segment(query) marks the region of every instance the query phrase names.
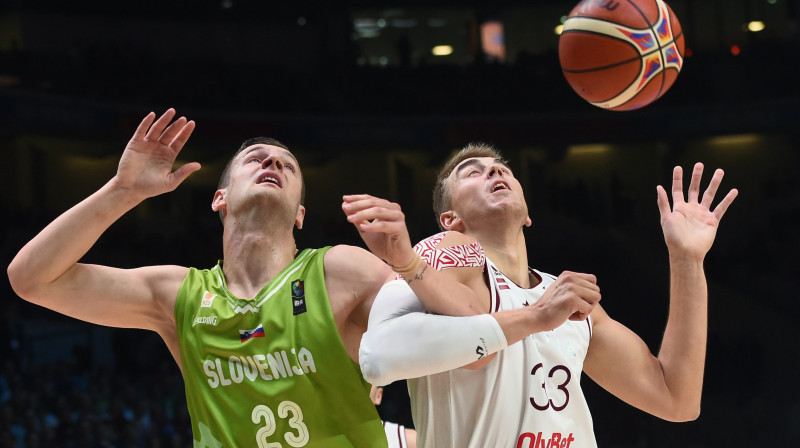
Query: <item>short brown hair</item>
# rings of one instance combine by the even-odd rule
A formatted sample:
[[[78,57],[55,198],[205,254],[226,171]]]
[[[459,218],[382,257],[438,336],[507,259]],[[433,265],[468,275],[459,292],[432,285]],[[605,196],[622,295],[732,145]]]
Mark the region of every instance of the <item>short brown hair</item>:
[[[479,142],[470,142],[446,162],[437,175],[436,181],[433,192],[433,207],[437,222],[441,230],[445,230],[442,226],[439,217],[450,209],[450,200],[451,200],[447,185],[447,180],[454,169],[463,161],[471,158],[488,157],[502,159],[500,152],[490,144]]]

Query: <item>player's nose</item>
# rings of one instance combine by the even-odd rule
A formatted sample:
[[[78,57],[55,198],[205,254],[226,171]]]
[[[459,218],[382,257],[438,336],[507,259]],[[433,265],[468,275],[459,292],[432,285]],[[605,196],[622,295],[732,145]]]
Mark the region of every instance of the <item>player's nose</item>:
[[[499,164],[494,164],[489,168],[488,172],[488,176],[491,177],[497,176],[502,177],[504,176],[503,166]]]
[[[272,155],[271,155],[267,157],[266,157],[262,163],[262,168],[266,168],[274,165],[275,169],[282,171],[284,167],[283,163],[280,160],[280,159]]]

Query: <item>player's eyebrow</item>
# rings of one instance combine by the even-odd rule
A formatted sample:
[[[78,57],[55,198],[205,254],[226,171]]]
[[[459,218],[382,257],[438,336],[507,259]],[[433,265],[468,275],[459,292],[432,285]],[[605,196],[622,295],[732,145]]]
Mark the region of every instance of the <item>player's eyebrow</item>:
[[[456,167],[455,172],[456,176],[460,176],[463,171],[464,170],[469,167],[484,168],[484,166],[482,162],[476,158],[471,158],[462,162],[460,165]],[[510,170],[506,161],[500,158],[496,158],[492,161],[495,163],[499,163],[503,165]]]
[[[471,167],[482,168],[483,164],[479,160],[475,158],[470,158],[463,162],[456,168],[455,172],[456,176],[460,176],[461,174],[466,168]]]
[[[299,167],[299,163],[295,156],[289,151],[279,147],[272,145],[260,144],[256,144],[247,151],[243,153],[242,159],[244,159],[253,152],[261,150],[265,150],[269,146],[277,148],[282,152],[287,155],[291,158],[295,166]]]

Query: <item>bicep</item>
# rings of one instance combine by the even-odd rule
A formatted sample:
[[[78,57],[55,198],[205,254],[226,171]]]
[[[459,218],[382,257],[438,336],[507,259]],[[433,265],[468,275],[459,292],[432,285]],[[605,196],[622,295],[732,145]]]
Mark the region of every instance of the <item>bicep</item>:
[[[158,330],[163,322],[173,320],[173,309],[178,290],[188,269],[176,266],[155,266],[132,269],[122,269],[105,266],[79,263],[73,266],[58,279],[36,291],[31,301],[59,313],[85,321],[112,327]]]
[[[588,352],[584,364],[584,370],[589,377],[602,387],[628,404],[658,416],[658,411],[670,398],[660,363],[642,339],[632,331],[620,323],[614,320],[598,305],[591,314],[593,330]]]

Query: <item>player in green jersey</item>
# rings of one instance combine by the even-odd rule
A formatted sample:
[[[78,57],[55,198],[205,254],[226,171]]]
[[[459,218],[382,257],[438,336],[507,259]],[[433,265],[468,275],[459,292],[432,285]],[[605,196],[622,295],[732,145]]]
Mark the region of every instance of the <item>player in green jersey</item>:
[[[389,267],[364,249],[344,245],[297,252],[292,229],[302,227],[305,210],[302,204],[303,178],[296,159],[286,147],[273,140],[247,141],[226,168],[211,206],[223,216],[223,260],[214,268],[203,270],[178,266],[151,266],[129,269],[78,263],[110,225],[145,199],[173,190],[201,166],[196,162],[186,164],[173,171],[172,166],[196,125],[171,109],[157,119],[153,112],[144,117],[122,155],[116,175],[96,192],[57,218],[21,249],[8,268],[10,283],[21,298],[81,320],[109,326],[153,330],[162,337],[184,376],[196,447],[386,447],[384,432],[357,363],[359,341],[366,328],[371,303],[383,283],[394,275]]]

